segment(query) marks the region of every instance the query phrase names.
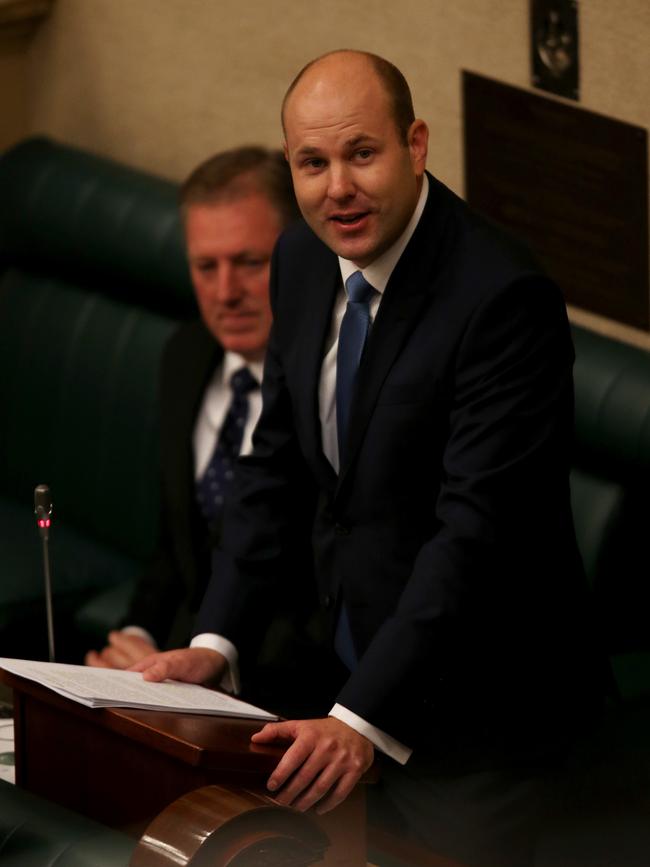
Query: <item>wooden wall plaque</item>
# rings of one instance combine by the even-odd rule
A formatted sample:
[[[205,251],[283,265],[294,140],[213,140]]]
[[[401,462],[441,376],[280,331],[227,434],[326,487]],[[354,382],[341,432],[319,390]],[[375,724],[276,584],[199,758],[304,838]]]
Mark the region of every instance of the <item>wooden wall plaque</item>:
[[[562,288],[568,303],[647,331],[650,325],[648,234],[648,149],[647,130],[465,71],[463,75],[465,192],[467,203],[525,240]]]

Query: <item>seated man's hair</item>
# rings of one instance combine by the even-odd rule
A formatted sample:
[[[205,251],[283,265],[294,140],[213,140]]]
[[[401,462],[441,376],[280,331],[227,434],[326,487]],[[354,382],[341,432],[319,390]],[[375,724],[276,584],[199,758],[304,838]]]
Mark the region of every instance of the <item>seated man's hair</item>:
[[[183,214],[188,206],[196,204],[215,204],[219,202],[236,200],[255,193],[265,195],[278,212],[285,226],[300,216],[293,189],[290,170],[281,150],[249,145],[224,151],[209,158],[194,169],[180,187],[179,198]]]

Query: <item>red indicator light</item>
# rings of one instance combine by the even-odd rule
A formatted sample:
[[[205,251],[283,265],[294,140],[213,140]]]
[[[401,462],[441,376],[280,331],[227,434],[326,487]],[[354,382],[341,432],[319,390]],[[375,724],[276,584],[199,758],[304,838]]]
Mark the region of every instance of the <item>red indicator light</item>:
[[[49,528],[51,524],[51,520],[49,519],[38,519],[38,524],[40,528]]]

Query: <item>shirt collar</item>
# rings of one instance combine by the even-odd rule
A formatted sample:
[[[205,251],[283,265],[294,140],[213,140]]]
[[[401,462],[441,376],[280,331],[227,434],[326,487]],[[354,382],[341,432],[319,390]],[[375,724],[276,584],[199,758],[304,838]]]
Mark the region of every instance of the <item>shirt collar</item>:
[[[222,383],[229,384],[232,375],[243,367],[246,367],[260,385],[262,381],[264,361],[249,361],[237,353],[226,351],[224,355],[222,367]]]
[[[385,289],[391,274],[410,240],[420,220],[426,203],[429,187],[429,182],[426,173],[424,173],[422,186],[415,210],[403,232],[390,248],[384,252],[381,256],[365,268],[361,269],[364,277],[378,293],[382,293]],[[351,261],[338,256],[340,269],[344,284],[349,276],[360,269]]]

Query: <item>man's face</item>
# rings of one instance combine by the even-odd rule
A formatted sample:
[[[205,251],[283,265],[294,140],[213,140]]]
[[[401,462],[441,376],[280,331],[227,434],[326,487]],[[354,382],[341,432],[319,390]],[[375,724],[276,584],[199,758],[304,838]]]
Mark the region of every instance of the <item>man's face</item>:
[[[210,204],[194,204],[187,208],[185,219],[185,233],[191,276],[201,316],[207,328],[226,350],[238,353],[250,360],[262,360],[267,345],[272,319],[269,297],[269,275],[271,254],[282,227],[278,213],[264,195],[252,193],[244,198]]]
[[[407,146],[400,140],[388,97],[368,61],[355,55],[338,55],[324,59],[306,72],[287,101],[284,117],[285,151],[290,164],[297,199],[304,217],[315,233],[338,255],[351,260],[360,267],[366,267],[394,243],[405,228],[416,206],[425,165],[428,131],[423,121],[415,121],[410,127]]]

